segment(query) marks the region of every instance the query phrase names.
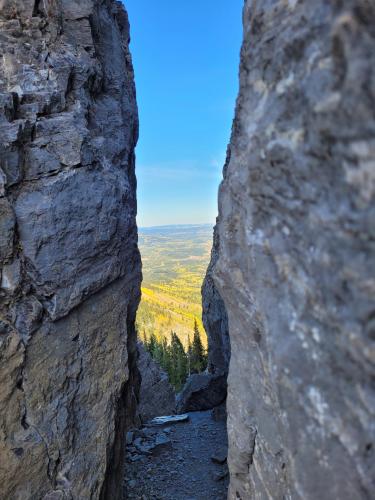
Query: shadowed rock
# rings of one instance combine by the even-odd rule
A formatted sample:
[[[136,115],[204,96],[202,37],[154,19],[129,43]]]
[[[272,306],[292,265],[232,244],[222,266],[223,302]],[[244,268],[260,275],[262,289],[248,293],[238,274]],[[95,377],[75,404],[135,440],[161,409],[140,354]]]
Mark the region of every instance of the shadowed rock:
[[[208,339],[208,372],[212,374],[228,374],[230,357],[230,343],[228,325],[228,320],[225,305],[215,284],[213,277],[213,271],[219,256],[219,235],[216,225],[214,231],[213,243],[210,263],[202,287],[202,304],[203,312],[202,317],[205,329]]]
[[[138,411],[143,423],[147,422],[155,417],[163,415],[170,415],[174,413],[176,405],[175,398],[175,393],[169,381],[168,376],[152,358],[150,354],[146,351],[142,343],[138,342],[137,346],[139,355],[138,362],[138,368],[141,374],[142,380],[140,390]]]
[[[217,227],[215,225],[210,263],[202,287],[202,295],[203,321],[208,340],[208,364],[207,369],[208,373],[190,377],[187,381],[179,397],[178,411],[191,411],[211,409],[219,405],[225,404],[227,393],[227,385],[226,381],[229,369],[230,353],[230,345],[228,323],[228,319],[224,303],[213,279],[213,271],[219,256],[219,239]]]
[[[139,132],[132,64],[128,46],[129,30],[127,16],[121,3],[111,0],[60,1],[2,0],[0,4],[0,221],[0,265],[2,269],[0,300],[0,497],[5,499],[118,498],[121,494],[117,485],[121,477],[126,427],[134,420],[137,384],[134,320],[140,293],[140,260],[137,244],[134,150]]]
[[[193,411],[208,410],[213,408],[222,404],[226,397],[226,375],[221,375],[217,376],[205,373],[195,374],[190,376],[183,389],[177,396],[177,413],[181,413]]]

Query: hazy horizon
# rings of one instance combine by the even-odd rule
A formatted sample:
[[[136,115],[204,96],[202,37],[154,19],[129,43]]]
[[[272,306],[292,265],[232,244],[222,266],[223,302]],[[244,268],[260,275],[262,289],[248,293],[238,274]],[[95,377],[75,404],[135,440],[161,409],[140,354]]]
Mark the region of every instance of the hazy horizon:
[[[138,229],[162,228],[173,227],[189,227],[206,226],[210,226],[214,227],[215,223],[207,222],[203,222],[205,223],[185,223],[179,224],[181,223],[169,224],[161,224],[146,226],[140,226],[138,223]]]
[[[137,157],[136,170],[138,182],[138,227],[149,227],[182,224],[214,224],[217,213],[217,194],[229,140],[238,88],[238,70],[242,31],[241,27],[243,0],[208,0],[203,3],[197,0],[182,3],[165,0],[150,3],[143,0],[128,0],[124,3],[128,11],[131,30],[131,49],[133,60],[140,118],[140,137],[136,153]]]

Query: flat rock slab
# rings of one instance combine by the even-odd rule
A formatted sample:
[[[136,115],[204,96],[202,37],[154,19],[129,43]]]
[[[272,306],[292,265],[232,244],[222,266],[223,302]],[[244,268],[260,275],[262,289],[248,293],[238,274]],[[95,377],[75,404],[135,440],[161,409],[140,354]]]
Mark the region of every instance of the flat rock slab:
[[[181,414],[183,415],[178,415],[164,416],[156,417],[147,424],[145,425],[164,425],[176,423],[180,422],[184,422],[189,420],[189,415],[187,414]]]

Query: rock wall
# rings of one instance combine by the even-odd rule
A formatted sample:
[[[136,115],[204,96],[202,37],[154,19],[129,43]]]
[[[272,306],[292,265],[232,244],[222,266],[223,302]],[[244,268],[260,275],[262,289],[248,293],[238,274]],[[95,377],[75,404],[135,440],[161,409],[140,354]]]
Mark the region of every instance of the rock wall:
[[[228,327],[228,319],[224,303],[216,286],[214,281],[213,272],[219,257],[219,238],[217,225],[215,226],[211,256],[211,260],[202,287],[202,305],[203,311],[202,318],[208,340],[208,373],[215,375],[228,375],[230,356],[230,343]]]
[[[202,317],[208,340],[208,365],[205,373],[191,375],[182,390],[177,396],[176,407],[178,413],[212,409],[225,403],[227,392],[227,380],[230,356],[230,344],[228,326],[228,320],[225,305],[215,284],[213,274],[219,255],[219,238],[216,226],[214,232],[211,260],[202,287],[202,301],[203,313]]]
[[[0,497],[9,500],[66,498],[75,499],[119,498],[121,494],[120,477],[123,459],[124,432],[133,417],[137,374],[134,368],[136,357],[134,321],[140,291],[140,260],[137,244],[134,153],[138,132],[138,121],[132,65],[128,47],[129,31],[127,16],[121,3],[111,0],[0,0],[0,232],[1,289],[0,294]]]
[[[229,463],[231,478],[229,499],[371,499],[374,491],[375,392],[372,382],[374,376],[375,290],[375,72],[375,4],[367,0],[257,0],[246,0],[244,10],[244,41],[241,55],[240,88],[228,160],[219,197],[219,260],[215,268],[215,281],[228,313],[231,348],[228,401]]]
[[[141,376],[141,384],[139,394],[139,400],[138,411],[142,422],[144,423],[157,416],[163,416],[175,414],[176,403],[175,398],[175,393],[173,388],[169,381],[168,376],[154,360],[151,355],[147,352],[142,343],[138,342],[137,346],[139,355],[137,366]]]

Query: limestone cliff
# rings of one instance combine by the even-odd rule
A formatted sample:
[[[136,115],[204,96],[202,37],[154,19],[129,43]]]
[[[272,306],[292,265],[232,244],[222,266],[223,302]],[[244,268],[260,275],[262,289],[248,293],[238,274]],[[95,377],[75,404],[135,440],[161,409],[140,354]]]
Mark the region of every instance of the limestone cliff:
[[[374,388],[371,384],[374,375],[375,291],[375,72],[375,4],[367,0],[257,0],[246,0],[244,10],[244,40],[241,57],[240,88],[228,160],[219,197],[219,259],[215,269],[215,281],[228,313],[231,350],[228,402],[229,461],[231,480],[229,497],[245,499],[371,499],[374,491]]]
[[[139,297],[141,271],[137,244],[134,153],[138,132],[138,122],[132,64],[129,49],[129,25],[122,3],[111,0],[0,0],[0,232],[1,292],[0,297],[0,499],[116,498],[121,494],[120,478],[125,428],[133,419],[136,346],[135,342],[134,319]]]

